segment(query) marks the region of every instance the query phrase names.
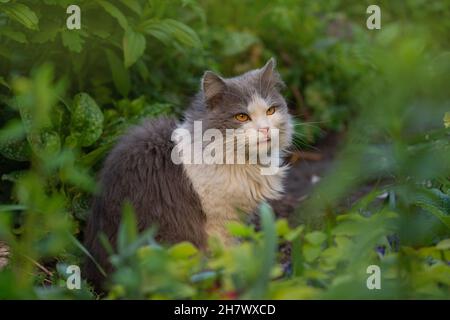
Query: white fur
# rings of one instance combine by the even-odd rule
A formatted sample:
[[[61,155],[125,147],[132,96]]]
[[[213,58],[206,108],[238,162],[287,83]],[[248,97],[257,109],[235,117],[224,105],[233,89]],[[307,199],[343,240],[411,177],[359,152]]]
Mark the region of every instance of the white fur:
[[[185,171],[200,198],[203,209],[207,217],[207,233],[210,235],[217,235],[226,243],[230,242],[225,226],[226,222],[235,220],[239,220],[239,212],[247,214],[251,213],[261,201],[279,198],[283,191],[282,180],[286,172],[285,167],[280,168],[276,175],[261,175],[260,168],[256,165],[249,165],[245,164],[241,165],[184,165]]]

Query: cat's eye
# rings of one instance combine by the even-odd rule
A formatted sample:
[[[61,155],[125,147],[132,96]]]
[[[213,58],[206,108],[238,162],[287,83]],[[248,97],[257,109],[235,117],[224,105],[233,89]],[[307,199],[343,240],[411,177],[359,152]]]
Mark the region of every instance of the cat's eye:
[[[267,108],[266,114],[269,115],[273,115],[275,113],[276,109],[276,108],[275,106],[271,106],[268,110]]]
[[[245,122],[249,120],[250,118],[247,114],[243,113],[239,113],[234,116],[236,120],[237,120],[241,122]]]

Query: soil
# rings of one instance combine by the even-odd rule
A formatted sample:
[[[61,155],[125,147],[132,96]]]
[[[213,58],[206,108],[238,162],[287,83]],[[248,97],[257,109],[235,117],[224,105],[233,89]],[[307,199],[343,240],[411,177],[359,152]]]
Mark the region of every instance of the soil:
[[[342,139],[342,134],[331,133],[317,143],[311,151],[296,151],[289,160],[291,167],[285,182],[285,195],[280,199],[270,203],[275,212],[278,217],[287,218],[291,217],[296,208],[301,207],[301,203],[313,192],[315,186],[320,180],[332,167],[336,154],[339,149],[339,144]]]

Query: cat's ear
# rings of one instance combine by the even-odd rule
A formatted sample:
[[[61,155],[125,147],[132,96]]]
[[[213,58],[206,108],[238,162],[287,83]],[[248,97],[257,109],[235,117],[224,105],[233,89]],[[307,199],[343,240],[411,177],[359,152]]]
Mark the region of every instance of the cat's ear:
[[[205,99],[208,105],[214,105],[221,97],[226,88],[225,81],[221,77],[214,73],[210,71],[206,71],[202,78],[202,88]]]
[[[273,57],[268,60],[268,62],[261,68],[260,73],[261,71],[261,80],[266,81],[270,81],[272,78],[275,71],[276,63],[275,59]]]
[[[269,87],[272,86],[276,86],[277,88],[281,88],[285,86],[279,74],[276,70],[276,60],[272,57],[260,70],[260,74],[261,82],[266,83]]]

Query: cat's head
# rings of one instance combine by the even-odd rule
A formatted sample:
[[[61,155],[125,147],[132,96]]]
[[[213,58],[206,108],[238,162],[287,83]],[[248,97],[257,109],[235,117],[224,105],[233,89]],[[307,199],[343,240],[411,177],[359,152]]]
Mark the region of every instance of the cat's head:
[[[285,149],[290,145],[292,134],[292,124],[286,102],[280,92],[284,85],[279,74],[275,69],[276,65],[275,61],[272,57],[262,68],[253,70],[233,78],[224,78],[210,71],[206,71],[201,82],[201,98],[204,104],[202,118],[204,129],[215,128],[220,130],[229,129],[243,129],[247,138],[257,133],[257,143],[266,143],[270,140],[275,129],[279,129],[279,149]],[[251,148],[256,147],[251,145],[253,140],[247,139],[246,144]]]

